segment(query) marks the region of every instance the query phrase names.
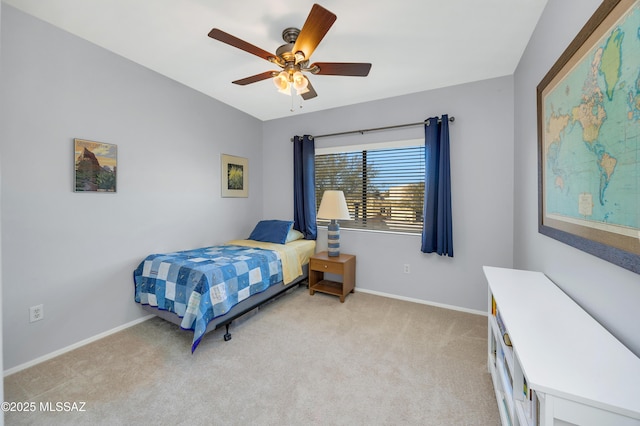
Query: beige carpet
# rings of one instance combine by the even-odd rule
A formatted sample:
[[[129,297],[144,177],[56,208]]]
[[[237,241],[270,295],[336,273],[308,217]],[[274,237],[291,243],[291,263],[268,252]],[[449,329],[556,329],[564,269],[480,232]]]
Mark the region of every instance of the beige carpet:
[[[486,365],[487,322],[485,317],[356,292],[348,296],[343,305],[337,297],[316,293],[313,297],[302,287],[250,314],[231,327],[232,341],[223,341],[224,328],[207,334],[194,354],[190,353],[191,335],[174,325],[155,318],[5,378],[5,397],[7,401],[34,402],[35,412],[5,413],[6,425],[37,424],[170,425],[498,425],[499,420],[496,402]],[[79,408],[84,403],[82,412],[64,412],[65,408]]]

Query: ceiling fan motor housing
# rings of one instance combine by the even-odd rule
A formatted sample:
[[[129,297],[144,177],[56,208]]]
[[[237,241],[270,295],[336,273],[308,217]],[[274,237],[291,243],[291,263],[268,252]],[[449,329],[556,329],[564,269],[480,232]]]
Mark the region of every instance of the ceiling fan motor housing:
[[[287,44],[281,45],[276,51],[276,55],[280,58],[286,63],[291,62],[295,62],[295,56],[293,52],[292,52],[294,45],[294,43],[289,43]]]
[[[294,27],[290,27],[283,30],[282,35],[283,40],[287,43],[289,43],[294,44],[297,39],[300,32],[300,29]]]

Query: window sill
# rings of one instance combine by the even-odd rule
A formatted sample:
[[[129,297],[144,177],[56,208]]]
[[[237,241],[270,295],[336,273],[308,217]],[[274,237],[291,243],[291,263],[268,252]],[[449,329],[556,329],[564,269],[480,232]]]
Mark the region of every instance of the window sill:
[[[340,227],[340,232],[358,232],[369,233],[386,234],[399,235],[412,236],[421,237],[421,233],[406,232],[400,231],[376,230],[372,229],[352,228],[348,228]],[[327,229],[327,225],[316,225],[320,229]]]

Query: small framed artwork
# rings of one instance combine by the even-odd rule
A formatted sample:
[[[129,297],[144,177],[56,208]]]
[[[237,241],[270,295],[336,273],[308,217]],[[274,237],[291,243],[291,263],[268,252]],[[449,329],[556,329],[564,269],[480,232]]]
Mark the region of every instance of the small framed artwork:
[[[221,175],[222,189],[221,193],[222,197],[248,197],[248,160],[245,158],[222,154],[221,159]]]
[[[545,235],[640,274],[640,116],[640,40],[638,31],[640,20],[640,0],[608,0],[603,2],[537,87],[538,121],[539,232]]]
[[[115,193],[117,180],[117,145],[80,139],[74,139],[74,192],[102,192]]]

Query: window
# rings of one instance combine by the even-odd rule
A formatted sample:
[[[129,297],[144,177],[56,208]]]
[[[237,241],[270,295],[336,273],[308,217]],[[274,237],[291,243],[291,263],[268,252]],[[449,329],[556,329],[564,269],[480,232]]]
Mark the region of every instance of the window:
[[[315,162],[316,184],[316,202],[318,207],[324,191],[330,189],[343,191],[353,220],[340,222],[341,228],[351,228],[384,231],[422,233],[424,190],[425,154],[423,141],[406,141],[393,144],[378,145],[374,144],[355,147],[325,148],[316,148]],[[325,225],[329,222],[318,219],[318,224]]]

